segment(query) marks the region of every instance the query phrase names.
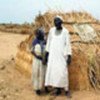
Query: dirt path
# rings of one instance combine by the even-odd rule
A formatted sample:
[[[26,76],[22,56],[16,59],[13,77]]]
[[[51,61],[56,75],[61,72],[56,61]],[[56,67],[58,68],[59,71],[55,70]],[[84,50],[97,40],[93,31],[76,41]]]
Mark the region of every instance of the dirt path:
[[[33,91],[31,83],[31,78],[27,78],[21,74],[21,73],[16,70],[14,60],[12,59],[15,55],[17,50],[17,46],[20,42],[20,41],[24,40],[27,36],[27,35],[14,34],[4,33],[0,32],[0,100],[68,100],[66,96],[62,95],[57,97],[47,95],[41,96],[40,97],[36,95],[35,94]],[[98,90],[97,92],[93,91],[74,91],[72,92],[73,98],[70,100],[100,100],[100,93]]]

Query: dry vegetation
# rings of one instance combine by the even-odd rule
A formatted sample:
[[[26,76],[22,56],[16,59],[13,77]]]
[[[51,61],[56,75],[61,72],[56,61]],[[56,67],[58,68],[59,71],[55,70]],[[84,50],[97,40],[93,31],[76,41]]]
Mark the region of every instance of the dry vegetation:
[[[25,34],[32,34],[33,33],[33,29],[31,29],[35,26],[32,24],[27,23],[21,24],[14,24],[10,23],[8,24],[0,24],[0,31],[12,33],[16,33]]]

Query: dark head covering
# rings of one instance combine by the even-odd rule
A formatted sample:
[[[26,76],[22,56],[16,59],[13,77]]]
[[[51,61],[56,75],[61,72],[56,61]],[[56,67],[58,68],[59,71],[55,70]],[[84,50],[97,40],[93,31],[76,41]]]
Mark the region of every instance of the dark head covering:
[[[38,28],[35,33],[36,34],[36,38],[39,40],[44,40],[44,36],[45,34],[43,29],[42,28]]]
[[[54,19],[54,24],[57,29],[61,29],[61,26],[63,22],[62,18],[60,16],[56,16]]]
[[[33,46],[37,44],[40,44],[42,42],[44,45],[46,42],[44,38],[45,34],[45,33],[43,29],[44,28],[38,28],[35,32],[36,37],[33,41],[32,44]]]

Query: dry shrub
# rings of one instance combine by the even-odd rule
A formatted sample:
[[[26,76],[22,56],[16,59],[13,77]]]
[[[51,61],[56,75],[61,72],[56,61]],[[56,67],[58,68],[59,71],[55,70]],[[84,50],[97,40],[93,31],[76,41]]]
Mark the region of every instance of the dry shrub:
[[[15,33],[28,34],[32,34],[32,30],[33,32],[32,28],[33,28],[31,24],[29,24],[25,23],[21,25],[22,24],[14,24],[10,23],[8,24],[0,24],[0,31],[6,32]]]

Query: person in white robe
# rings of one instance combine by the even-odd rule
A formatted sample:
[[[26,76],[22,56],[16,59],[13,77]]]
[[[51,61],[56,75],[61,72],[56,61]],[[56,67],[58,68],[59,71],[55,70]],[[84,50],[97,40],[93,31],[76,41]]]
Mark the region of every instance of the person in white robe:
[[[51,28],[49,33],[46,46],[46,50],[48,54],[47,67],[46,74],[45,83],[46,91],[48,91],[48,86],[52,86],[52,87],[56,88],[56,90],[55,94],[57,95],[61,94],[61,88],[64,88],[66,92],[66,95],[69,95],[69,87],[68,70],[68,66],[71,62],[71,57],[72,53],[70,40],[70,36],[68,30],[62,26],[63,21],[61,17],[58,16],[54,18],[54,21],[55,27]]]
[[[43,63],[43,59],[44,57],[43,56],[45,52],[45,46],[44,33],[42,29],[37,29],[36,33],[36,37],[33,41],[32,46],[32,51],[31,51],[34,56],[33,60],[32,69],[32,79],[33,87],[37,95],[40,95],[42,90],[44,86],[45,76],[46,67]]]

